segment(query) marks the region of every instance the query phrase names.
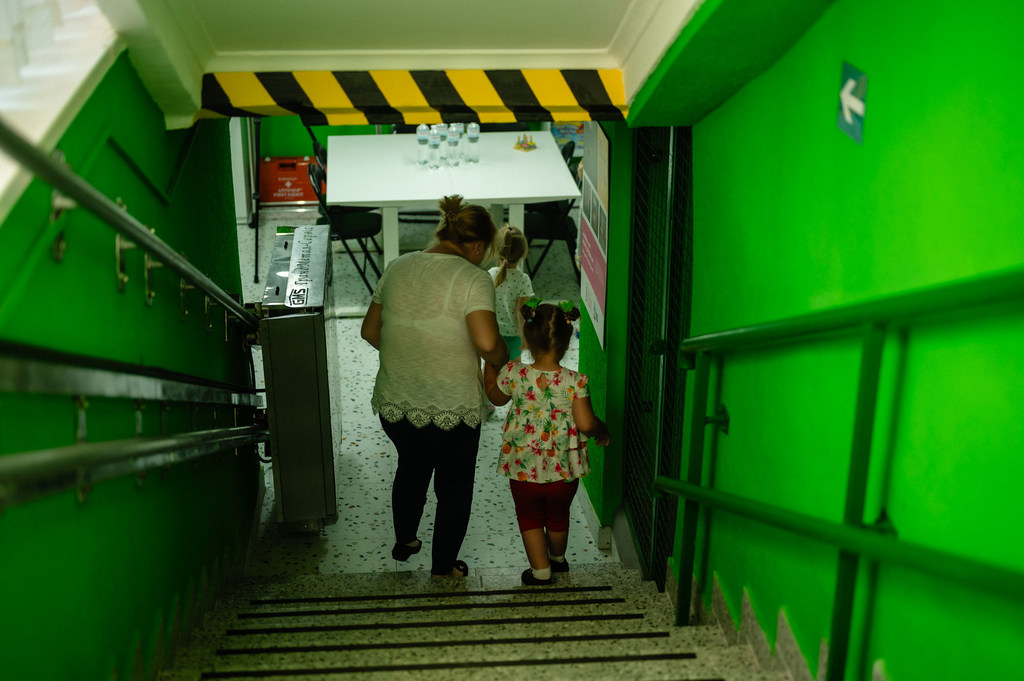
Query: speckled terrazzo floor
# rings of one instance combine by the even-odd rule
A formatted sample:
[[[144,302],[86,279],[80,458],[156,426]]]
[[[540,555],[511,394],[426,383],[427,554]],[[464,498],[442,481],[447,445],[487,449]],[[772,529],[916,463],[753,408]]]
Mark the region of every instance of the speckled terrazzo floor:
[[[335,431],[335,463],[340,519],[315,536],[285,532],[274,522],[274,494],[270,466],[266,466],[267,487],[258,543],[253,549],[248,568],[249,576],[417,571],[429,571],[429,540],[435,507],[430,495],[418,535],[426,541],[425,549],[403,564],[389,556],[394,541],[390,510],[390,489],[398,456],[368,404],[377,367],[377,352],[359,337],[360,317],[337,317],[334,312],[368,304],[370,295],[346,253],[335,243],[332,311],[328,316],[328,344],[337,348],[329,358],[332,391],[332,425]],[[473,568],[514,568],[520,571],[527,566],[506,480],[494,472],[505,408],[499,408],[482,429],[471,522],[460,556]],[[573,564],[619,564],[614,550],[599,550],[596,543],[597,528],[589,520],[589,501],[581,495],[574,501],[567,559]],[[579,288],[563,245],[556,243],[535,280],[535,290],[547,299],[579,299]],[[266,208],[262,213],[259,256],[268,268],[270,248],[278,226],[296,226],[315,223],[314,211]],[[255,229],[239,227],[239,245],[245,302],[262,300],[263,283],[247,282],[245,272],[255,273]],[[420,249],[431,237],[433,225],[403,224],[400,242],[402,251]],[[578,342],[575,337],[563,363],[575,368],[578,358]]]
[[[419,536],[425,540],[425,549],[403,564],[391,559],[390,487],[397,455],[367,403],[377,367],[376,352],[359,338],[360,317],[338,316],[337,311],[368,304],[369,294],[344,253],[334,252],[334,295],[327,321],[336,479],[340,519],[317,533],[290,533],[274,522],[274,495],[271,466],[264,467],[267,483],[261,517],[242,583],[222,600],[158,679],[162,681],[198,681],[202,679],[411,679],[435,681],[492,681],[530,677],[597,680],[789,681],[784,673],[761,671],[750,645],[730,645],[717,626],[676,627],[669,597],[618,561],[614,547],[602,551],[595,543],[596,529],[587,497],[579,493],[572,507],[568,558],[571,568],[548,587],[521,587],[520,574],[527,565],[506,480],[495,472],[503,408],[482,427],[471,524],[460,555],[471,567],[467,579],[432,579],[429,574],[429,538],[434,509],[429,497]],[[539,294],[552,299],[578,298],[578,287],[565,255],[548,261],[534,285]],[[272,237],[274,224],[301,224],[302,214],[270,214],[260,233]],[[404,232],[402,249],[419,248],[431,232],[421,227]],[[252,255],[254,230],[241,229],[240,252]],[[563,363],[575,367],[579,352],[575,339]],[[262,296],[261,285],[246,295]],[[269,254],[269,237],[259,252]]]

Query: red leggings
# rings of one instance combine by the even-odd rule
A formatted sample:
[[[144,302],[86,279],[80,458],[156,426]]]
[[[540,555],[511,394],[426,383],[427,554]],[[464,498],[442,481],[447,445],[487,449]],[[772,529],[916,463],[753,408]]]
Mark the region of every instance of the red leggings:
[[[579,478],[568,481],[559,481],[547,483],[538,483],[510,480],[510,488],[514,503],[520,532],[545,528],[549,531],[560,532],[568,531],[570,506],[579,486]]]

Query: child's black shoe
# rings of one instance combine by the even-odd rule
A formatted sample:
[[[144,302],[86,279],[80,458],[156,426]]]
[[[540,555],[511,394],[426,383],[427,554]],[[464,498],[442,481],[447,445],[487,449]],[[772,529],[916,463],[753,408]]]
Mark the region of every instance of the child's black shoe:
[[[533,573],[533,569],[527,568],[522,574],[521,579],[523,586],[534,586],[549,585],[553,583],[554,580],[552,576],[545,580],[537,578]]]
[[[565,573],[569,571],[569,566],[568,562],[564,560],[560,562],[551,559],[550,564],[550,568],[553,573]]]

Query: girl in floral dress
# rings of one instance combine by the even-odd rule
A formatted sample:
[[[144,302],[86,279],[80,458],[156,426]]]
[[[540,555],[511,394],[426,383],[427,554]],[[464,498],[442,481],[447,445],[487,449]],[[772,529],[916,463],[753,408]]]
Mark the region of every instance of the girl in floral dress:
[[[573,303],[541,304],[539,298],[532,298],[520,309],[524,319],[523,337],[535,360],[532,365],[513,360],[496,372],[492,366],[485,369],[485,385],[489,399],[497,405],[511,404],[504,428],[497,472],[509,478],[519,526],[530,567],[521,574],[523,585],[547,585],[553,582],[552,572],[566,572],[570,569],[565,557],[568,538],[570,504],[578,488],[579,478],[590,472],[586,444],[589,437],[602,446],[610,441],[606,424],[593,413],[586,377],[559,364],[569,345],[579,311]]]

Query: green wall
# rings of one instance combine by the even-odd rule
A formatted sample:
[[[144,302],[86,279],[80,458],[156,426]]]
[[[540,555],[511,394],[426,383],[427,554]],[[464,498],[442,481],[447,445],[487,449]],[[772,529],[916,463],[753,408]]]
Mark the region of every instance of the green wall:
[[[749,325],[1024,265],[1024,140],[1019,123],[1024,93],[1018,86],[1024,11],[1018,3],[887,2],[841,0],[830,6],[781,59],[694,126],[694,254],[692,335]],[[1024,419],[1019,418],[1024,396],[1024,319],[1013,310],[961,310],[887,339],[865,522],[872,523],[884,506],[901,539],[1024,571],[1024,552],[1015,490],[1024,474]],[[848,469],[859,353],[855,339],[835,339],[728,355],[712,378],[731,414],[730,433],[718,438],[713,467],[704,473],[719,489],[832,520],[841,518]],[[1019,676],[1024,628],[1022,603],[884,565],[861,579],[846,679],[869,679],[871,663],[881,658],[893,680]],[[697,556],[709,563],[703,598],[710,604],[711,574],[716,576],[737,623],[744,589],[768,638],[774,642],[779,611],[784,610],[811,670],[817,670],[820,640],[828,638],[836,569],[835,549],[723,513],[714,513],[706,551]],[[863,144],[852,141],[836,125],[840,72],[844,60],[868,74]]]
[[[260,120],[260,156],[267,157],[313,156],[312,139],[300,116],[289,116],[265,117]],[[376,125],[324,126],[312,126],[314,133],[319,141],[326,146],[328,136],[333,135],[376,134]],[[389,126],[385,126],[385,132],[390,132]]]
[[[95,484],[82,498],[70,490],[5,509],[0,515],[0,594],[4,676],[13,679],[128,679],[134,665],[151,666],[181,633],[180,622],[199,614],[214,592],[242,562],[259,482],[259,466],[252,447],[151,471],[143,478],[127,476]],[[215,307],[207,334],[202,294],[186,292],[187,317],[183,323],[179,276],[164,268],[153,271],[155,299],[146,305],[142,251],[126,252],[127,287],[120,293],[115,272],[114,230],[80,208],[50,223],[50,187],[34,179],[0,227],[0,341],[175,372],[244,389],[252,387],[239,329],[232,326],[226,343],[222,309]],[[163,116],[144,89],[126,54],[121,54],[57,145],[72,169],[110,198],[122,198],[129,212],[229,293],[240,290],[227,120],[205,120],[189,131],[164,131]],[[75,444],[78,413],[71,396],[4,392],[0,396],[0,456]],[[87,440],[93,443],[136,436],[136,406],[132,400],[87,397]],[[193,415],[189,404],[143,402],[142,435],[177,432],[192,430]],[[194,416],[198,429],[250,424],[252,413],[200,406]],[[52,243],[62,231],[66,248],[60,263],[52,255]]]
[[[626,325],[629,290],[629,269],[631,229],[632,178],[633,134],[624,122],[602,122],[601,126],[609,141],[609,194],[608,275],[607,279],[605,345],[602,349],[589,314],[582,308],[583,321],[580,326],[580,371],[590,378],[592,400],[596,413],[608,423],[612,441],[606,448],[590,447],[591,474],[583,479],[586,490],[602,525],[609,526],[622,500],[621,470],[626,433],[624,417],[625,377],[624,372],[628,350],[629,330]]]

